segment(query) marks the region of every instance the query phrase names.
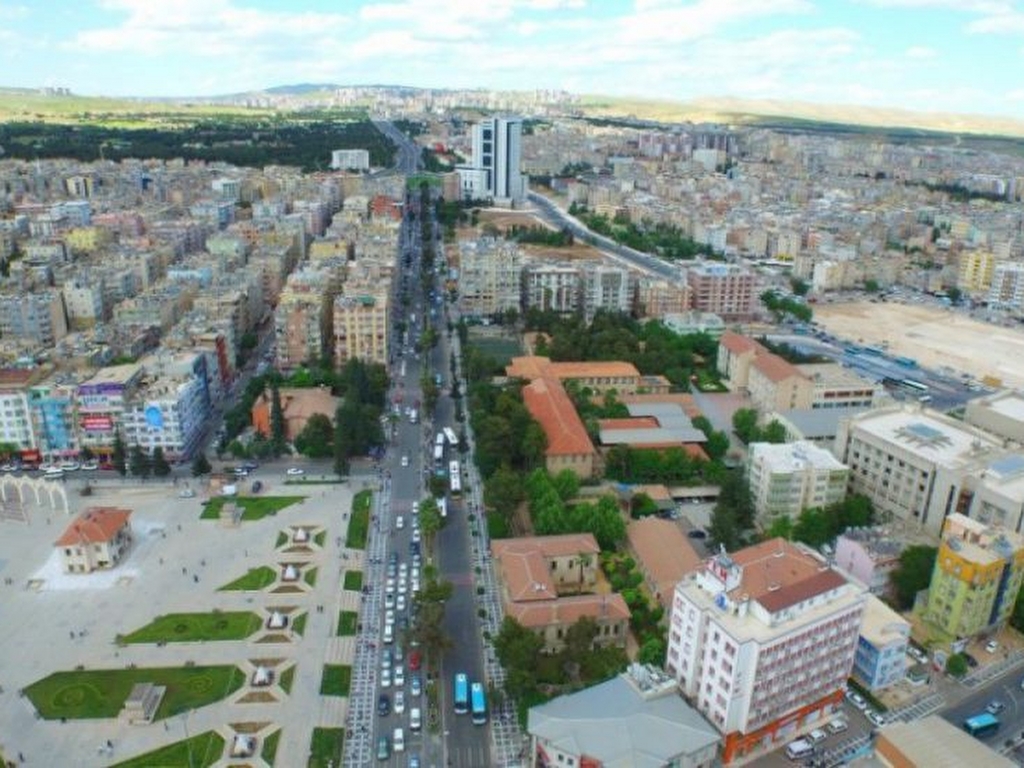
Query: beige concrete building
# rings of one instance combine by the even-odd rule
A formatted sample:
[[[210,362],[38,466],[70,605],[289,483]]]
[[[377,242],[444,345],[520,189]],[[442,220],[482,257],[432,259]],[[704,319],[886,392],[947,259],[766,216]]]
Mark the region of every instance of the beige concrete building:
[[[518,311],[520,307],[522,259],[520,249],[516,243],[492,238],[483,238],[475,241],[464,241],[459,244],[459,265],[458,300],[462,315],[485,317],[511,309]]]
[[[849,470],[829,452],[803,441],[785,444],[751,443],[748,450],[747,477],[759,522],[766,527],[776,518],[785,515],[795,519],[804,509],[827,506],[845,499]]]
[[[884,726],[880,731],[875,743],[875,757],[885,768],[962,768],[966,766],[984,766],[988,768],[1014,768],[1017,764],[1012,760],[1000,754],[983,742],[971,736],[961,728],[936,714],[907,723],[897,722]]]
[[[1002,444],[990,434],[947,416],[913,405],[881,408],[858,415],[840,425],[833,453],[850,468],[850,492],[868,495],[882,520],[894,518],[919,525],[938,535],[946,515],[970,508],[977,477],[983,468],[1003,456]]]
[[[739,265],[707,262],[688,267],[686,273],[691,295],[691,307],[699,311],[715,313],[727,321],[749,319],[756,314],[757,306],[756,281],[753,272]]]
[[[599,548],[592,534],[569,534],[560,536],[545,536],[498,540],[492,541],[491,548],[498,570],[506,616],[510,616],[543,638],[545,652],[558,652],[564,645],[565,632],[582,617],[589,617],[597,623],[599,630],[595,643],[600,645],[611,644],[624,648],[628,632],[629,610],[619,593],[589,594],[596,582]]]
[[[333,305],[334,365],[340,369],[348,360],[355,359],[387,365],[389,358],[389,303],[388,294],[386,290],[373,293],[347,294],[335,298]]]
[[[304,270],[290,276],[281,294],[274,316],[278,366],[285,370],[293,369],[305,363],[319,359],[327,353],[332,336],[332,296],[323,289],[328,276],[321,270]]]

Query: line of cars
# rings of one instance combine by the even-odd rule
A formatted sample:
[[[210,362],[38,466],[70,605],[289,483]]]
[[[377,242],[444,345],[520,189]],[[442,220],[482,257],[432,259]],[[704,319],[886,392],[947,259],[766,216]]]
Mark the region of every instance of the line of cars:
[[[837,716],[821,727],[811,731],[788,744],[785,751],[788,758],[795,761],[806,760],[805,765],[815,765],[813,758],[818,745],[829,737],[846,731],[849,726],[845,718],[841,716]]]
[[[846,699],[858,710],[862,712],[872,725],[876,727],[882,727],[887,722],[883,714],[877,711],[865,698],[855,691],[848,689],[846,693]]]
[[[397,725],[381,722],[381,733],[377,741],[377,759],[384,762],[394,754],[406,752],[406,726],[413,735],[422,729],[423,712],[419,703],[423,695],[423,680],[421,675],[422,657],[416,637],[409,637],[410,648],[407,657],[402,643],[416,614],[415,594],[421,590],[420,578],[422,563],[418,537],[410,543],[410,562],[402,561],[395,549],[389,553],[385,575],[383,647],[381,652],[380,691],[377,706],[378,717],[383,721],[393,716],[397,717]],[[414,502],[409,519],[414,535],[419,533],[418,503]],[[411,768],[420,768],[419,754],[409,752],[407,765]],[[403,530],[405,526],[403,515],[395,518],[395,531]],[[408,699],[405,689],[408,681]]]
[[[33,464],[23,464],[19,462],[6,462],[0,465],[0,472],[42,472],[44,478],[51,479],[61,479],[66,472],[83,471],[95,471],[102,468],[99,462],[94,460],[89,460],[81,462],[69,460],[63,461],[45,461],[37,465]]]

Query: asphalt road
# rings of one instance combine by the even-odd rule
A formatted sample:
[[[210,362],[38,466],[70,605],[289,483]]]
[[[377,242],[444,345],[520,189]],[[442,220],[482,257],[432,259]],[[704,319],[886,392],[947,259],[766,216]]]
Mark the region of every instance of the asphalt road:
[[[984,712],[989,703],[997,700],[1005,705],[1005,709],[996,715],[1002,723],[998,731],[981,739],[991,747],[997,749],[1010,737],[1024,737],[1024,691],[1021,686],[1021,675],[1018,673],[1005,675],[966,697],[942,713],[943,718],[960,728],[968,717]]]
[[[489,728],[472,725],[468,715],[455,716],[451,707],[451,681],[456,671],[466,672],[472,680],[483,680],[483,661],[470,558],[470,539],[465,510],[460,503],[449,500],[449,515],[435,542],[434,560],[442,578],[452,581],[455,590],[446,605],[445,628],[453,643],[442,660],[440,676],[433,684],[438,686],[441,716],[441,738],[432,740],[426,732],[414,733],[409,730],[410,707],[419,706],[426,718],[426,698],[412,700],[410,693],[410,672],[406,670],[404,687],[377,688],[374,699],[383,691],[393,700],[396,690],[405,690],[406,712],[375,718],[373,744],[384,734],[392,739],[396,726],[404,729],[406,747],[404,753],[393,753],[386,765],[405,766],[411,754],[420,754],[423,765],[477,768],[490,764]],[[424,366],[429,366],[429,373],[441,372],[447,382],[450,377],[448,365],[449,352],[443,320],[436,320],[441,340],[435,349],[417,359],[409,342],[393,370],[394,389],[401,394],[401,419],[395,429],[394,440],[383,465],[391,474],[391,507],[382,521],[387,537],[387,553],[396,552],[401,563],[411,563],[409,544],[412,538],[412,504],[427,497],[426,481],[432,469],[434,434],[445,425],[455,428],[453,403],[447,395],[441,397],[433,418],[419,407],[419,422],[412,425],[406,409],[423,399],[419,384]],[[410,309],[418,319],[408,327],[407,337],[422,334],[421,317],[430,311],[418,278],[420,245],[417,238],[406,233],[401,240],[412,247],[413,259],[409,272]],[[403,529],[396,528],[396,517],[403,516]],[[409,612],[394,610],[399,621]],[[418,230],[418,220],[405,225]],[[401,361],[405,362],[405,375],[401,376]],[[424,563],[429,562],[427,552],[422,553]],[[377,618],[382,631],[384,616]],[[409,649],[404,649],[407,664]]]

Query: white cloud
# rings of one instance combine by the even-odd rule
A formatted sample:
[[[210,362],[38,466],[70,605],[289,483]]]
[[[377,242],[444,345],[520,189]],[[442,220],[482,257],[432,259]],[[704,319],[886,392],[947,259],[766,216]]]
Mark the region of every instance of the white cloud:
[[[912,46],[905,49],[904,56],[909,59],[920,60],[936,58],[937,54],[936,50],[927,46]]]
[[[697,0],[684,5],[661,3],[638,3],[637,12],[615,20],[615,45],[638,43],[673,43],[690,41],[709,36],[728,24],[736,22],[748,22],[753,19],[782,15],[813,13],[813,6],[806,0],[761,0],[755,3],[748,0]]]
[[[970,22],[967,26],[968,31],[974,33],[1001,34],[1024,34],[1024,12],[1014,11],[1005,12],[988,15]]]
[[[229,0],[177,0],[173,3],[161,3],[148,0],[104,0],[101,4],[107,10],[127,13],[127,17],[117,26],[83,30],[76,35],[70,46],[88,52],[134,51],[142,54],[187,53],[192,56],[237,55],[286,48],[299,44],[316,46],[329,36],[341,34],[345,28],[348,18],[338,14],[273,12],[237,6]]]

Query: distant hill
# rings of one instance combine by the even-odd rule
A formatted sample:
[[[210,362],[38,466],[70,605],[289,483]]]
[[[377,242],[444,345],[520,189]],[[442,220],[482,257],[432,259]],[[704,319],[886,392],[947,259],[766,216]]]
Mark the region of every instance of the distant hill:
[[[919,112],[902,109],[839,104],[827,105],[797,101],[740,99],[727,97],[709,97],[686,101],[623,98],[611,96],[584,96],[581,107],[585,114],[595,116],[635,116],[639,118],[669,121],[719,122],[729,124],[756,124],[779,122],[768,118],[786,118],[827,123],[884,128],[907,128],[956,134],[960,133],[1024,137],[1024,120],[1008,117],[938,112]]]

